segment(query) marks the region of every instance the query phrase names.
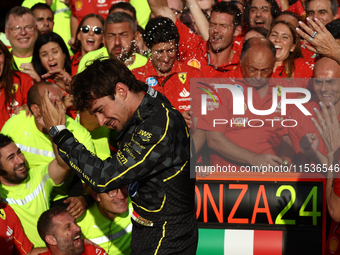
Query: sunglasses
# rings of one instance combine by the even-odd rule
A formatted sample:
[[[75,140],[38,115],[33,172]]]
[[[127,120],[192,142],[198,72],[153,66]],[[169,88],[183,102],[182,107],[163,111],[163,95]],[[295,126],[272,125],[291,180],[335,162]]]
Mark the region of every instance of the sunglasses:
[[[103,32],[102,28],[96,26],[95,25],[92,29],[93,32],[98,35],[102,33],[103,33]],[[90,31],[91,27],[88,25],[84,26],[79,29],[84,33],[88,33]]]

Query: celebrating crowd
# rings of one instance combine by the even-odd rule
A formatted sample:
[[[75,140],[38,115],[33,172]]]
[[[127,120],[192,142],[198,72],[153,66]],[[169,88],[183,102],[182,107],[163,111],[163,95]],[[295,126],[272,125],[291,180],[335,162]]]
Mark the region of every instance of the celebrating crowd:
[[[22,4],[9,10],[6,16],[4,33],[0,38],[0,92],[1,107],[0,124],[0,234],[1,254],[144,254],[196,254],[198,239],[195,202],[195,179],[190,177],[190,160],[198,165],[226,166],[239,172],[244,166],[320,164],[330,166],[338,163],[340,143],[340,47],[338,43],[340,36],[339,8],[337,0],[231,0],[122,0],[87,1],[83,0],[25,0]],[[333,172],[327,172],[326,202],[332,221],[329,239],[335,235],[340,221],[340,181]],[[325,254],[340,254],[340,249],[334,250],[328,242]],[[235,112],[237,101],[242,99],[241,112]],[[226,177],[226,173],[210,173],[218,178]],[[284,102],[288,99],[297,103],[286,106]],[[195,172],[201,179],[209,173]]]

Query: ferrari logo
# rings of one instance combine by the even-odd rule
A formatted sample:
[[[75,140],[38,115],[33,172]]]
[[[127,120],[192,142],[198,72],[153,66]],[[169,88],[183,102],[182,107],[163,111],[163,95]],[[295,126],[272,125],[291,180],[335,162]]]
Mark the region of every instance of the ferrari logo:
[[[277,96],[281,96],[281,94],[282,86],[277,86]]]
[[[180,81],[184,84],[185,84],[187,77],[187,73],[179,73],[178,76]]]
[[[18,84],[13,84],[13,87],[11,92],[13,93],[11,94],[15,94],[17,92],[18,88]]]
[[[0,218],[4,220],[6,219],[6,214],[4,210],[2,209],[0,209]]]

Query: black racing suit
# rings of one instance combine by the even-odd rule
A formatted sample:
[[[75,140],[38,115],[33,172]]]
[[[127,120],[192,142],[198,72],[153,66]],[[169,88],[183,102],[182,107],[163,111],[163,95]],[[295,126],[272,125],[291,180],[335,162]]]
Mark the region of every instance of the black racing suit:
[[[119,145],[117,154],[103,161],[97,157],[76,140],[68,130],[63,130],[55,137],[54,142],[58,145],[59,154],[68,165],[88,184],[97,192],[106,192],[127,185],[133,203],[134,211],[132,218],[133,226],[131,246],[133,254],[195,254],[198,240],[198,234],[195,213],[195,180],[190,178],[189,167],[190,148],[189,131],[182,115],[170,105],[169,101],[161,94],[150,87],[144,86],[146,93],[140,105],[117,138]]]

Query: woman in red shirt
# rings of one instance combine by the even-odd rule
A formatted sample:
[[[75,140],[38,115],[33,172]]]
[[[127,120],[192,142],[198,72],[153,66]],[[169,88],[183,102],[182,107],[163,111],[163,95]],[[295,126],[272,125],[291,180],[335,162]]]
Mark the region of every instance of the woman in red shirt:
[[[78,52],[73,56],[71,58],[72,76],[76,75],[78,70],[79,63],[82,57],[87,53],[91,51],[97,50],[103,46],[103,35],[104,21],[103,17],[97,14],[88,14],[80,22],[76,33],[75,42],[72,47]]]
[[[22,106],[27,103],[27,94],[30,87],[34,84],[34,80],[28,75],[17,71],[12,70],[12,61],[13,59],[11,54],[0,39],[0,103],[1,107],[0,122],[0,130],[7,120],[18,110],[23,109]]]
[[[278,21],[273,24],[270,30],[267,37],[275,45],[276,51],[276,60],[274,68],[272,77],[277,78],[308,78],[312,77],[313,73],[313,66],[308,63],[302,57],[301,47],[299,35],[297,34],[294,26],[286,21]]]

